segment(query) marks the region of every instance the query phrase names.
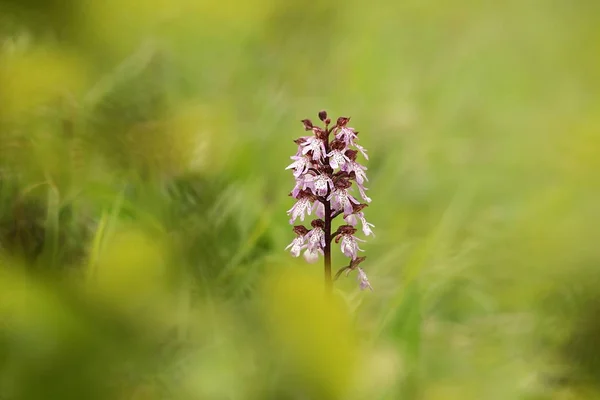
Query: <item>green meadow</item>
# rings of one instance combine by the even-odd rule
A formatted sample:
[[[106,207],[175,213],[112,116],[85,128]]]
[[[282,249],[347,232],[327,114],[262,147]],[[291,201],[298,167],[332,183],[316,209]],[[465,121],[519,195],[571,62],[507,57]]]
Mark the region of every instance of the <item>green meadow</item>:
[[[220,0],[0,0],[0,399],[119,400],[190,399],[227,400],[591,400],[600,398],[600,3],[590,0],[473,1],[393,0]],[[364,211],[376,234],[361,245],[373,292],[359,290],[355,275],[338,279],[332,299],[324,296],[322,263],[309,264],[283,250],[294,237],[286,212],[292,205],[293,175],[285,169],[296,150],[293,140],[306,134],[300,119],[316,120],[322,108],[332,117],[349,116],[367,150],[370,205]],[[333,247],[334,271],[348,263],[337,245]]]

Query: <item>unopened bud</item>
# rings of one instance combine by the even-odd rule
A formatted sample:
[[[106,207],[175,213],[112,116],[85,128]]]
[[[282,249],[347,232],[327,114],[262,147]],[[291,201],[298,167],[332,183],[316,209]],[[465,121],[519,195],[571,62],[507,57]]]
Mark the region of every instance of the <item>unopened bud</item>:
[[[340,234],[349,235],[354,235],[356,232],[356,230],[353,226],[349,225],[341,225],[338,229],[338,230]]]
[[[323,140],[327,140],[328,135],[326,131],[323,129],[318,127],[314,127],[312,130],[317,138]]]
[[[327,112],[324,110],[323,110],[318,113],[318,115],[320,120],[322,121],[326,121],[327,119]]]
[[[302,225],[298,225],[293,227],[293,231],[298,235],[302,236],[306,235],[309,231],[307,228]]]
[[[357,154],[359,152],[355,151],[357,150],[347,149],[344,154],[351,160],[354,161],[356,160]]]
[[[342,127],[346,125],[349,122],[350,118],[348,117],[339,117],[337,120],[336,124],[338,127]]]
[[[304,125],[305,130],[307,131],[312,130],[314,126],[313,125],[310,119],[305,119],[301,121]]]
[[[311,226],[314,228],[324,228],[325,226],[325,222],[321,219],[316,219],[311,222]]]
[[[342,141],[342,140],[334,139],[330,144],[330,148],[333,150],[339,150],[339,151],[343,150],[346,146],[345,142]]]

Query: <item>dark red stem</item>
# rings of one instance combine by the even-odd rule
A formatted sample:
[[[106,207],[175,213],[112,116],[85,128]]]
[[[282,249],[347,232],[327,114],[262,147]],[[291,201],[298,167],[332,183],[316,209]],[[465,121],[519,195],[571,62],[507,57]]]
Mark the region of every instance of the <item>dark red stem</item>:
[[[331,227],[332,223],[331,210],[331,205],[329,200],[324,200],[325,228],[324,227],[325,234],[324,263],[324,276],[326,292],[330,295],[332,292],[332,286],[333,284],[331,266]],[[329,137],[331,130],[329,130],[326,125],[327,137],[325,143],[326,154],[330,152]],[[325,165],[329,165],[329,157],[325,156]],[[327,198],[331,191],[329,188],[326,198]]]
[[[331,259],[331,219],[330,215],[331,211],[330,203],[326,201],[325,206],[325,237],[324,260],[324,275],[326,290],[330,294],[332,290],[332,282]]]

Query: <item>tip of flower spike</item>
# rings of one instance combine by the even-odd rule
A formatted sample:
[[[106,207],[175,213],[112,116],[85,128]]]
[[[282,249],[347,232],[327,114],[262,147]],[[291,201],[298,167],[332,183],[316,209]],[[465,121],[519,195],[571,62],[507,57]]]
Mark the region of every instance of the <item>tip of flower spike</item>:
[[[321,110],[318,114],[320,120],[324,122],[325,121],[327,120],[327,112],[325,110]]]

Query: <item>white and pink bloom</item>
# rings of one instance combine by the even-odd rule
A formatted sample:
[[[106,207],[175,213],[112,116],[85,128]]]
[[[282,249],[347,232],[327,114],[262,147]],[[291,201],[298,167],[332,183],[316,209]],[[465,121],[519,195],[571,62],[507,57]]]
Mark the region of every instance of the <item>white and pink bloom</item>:
[[[358,267],[357,270],[358,272],[357,279],[359,283],[360,290],[371,289],[369,290],[373,291],[373,289],[370,283],[366,274],[362,268]]]
[[[312,193],[318,196],[326,196],[331,189],[333,189],[333,182],[331,178],[324,173],[322,173],[315,175],[311,174],[307,174],[304,183],[305,187],[311,189]]]
[[[284,249],[286,250],[290,248],[291,248],[290,251],[292,255],[292,256],[297,257],[299,256],[301,251],[306,247],[305,242],[305,238],[300,236],[295,238],[294,238],[292,242]]]
[[[346,223],[354,227],[358,224],[358,221],[360,221],[362,225],[362,229],[363,233],[367,236],[371,235],[375,236],[371,228],[376,226],[368,222],[367,222],[363,212],[359,210],[358,212],[355,207],[354,213],[346,216],[345,215],[344,219]],[[364,204],[360,206],[365,206]]]
[[[349,160],[347,158],[342,151],[338,150],[333,150],[327,154],[329,157],[329,165],[334,169],[343,168]]]
[[[325,223],[322,219],[317,219],[312,221],[311,225],[314,227],[306,234],[307,248],[311,250],[315,250],[324,249],[326,245],[325,237],[325,233],[324,229]]]
[[[312,161],[308,156],[304,155],[298,155],[290,157],[294,162],[285,169],[295,169],[293,174],[295,178],[299,178],[303,174],[305,174],[312,165]]]
[[[291,192],[290,195],[295,198],[299,198],[301,192],[304,192],[307,187],[307,176],[308,175],[304,174],[296,178],[296,182],[295,186]]]
[[[364,242],[364,240],[359,239],[351,235],[342,235],[341,242],[341,250],[344,255],[353,259],[358,256],[358,251],[365,251],[360,249],[357,242],[359,241]]]
[[[347,146],[351,146],[356,147],[367,160],[369,159],[365,149],[361,146],[354,142],[358,139],[358,132],[354,130],[354,128],[345,126],[351,118],[341,117],[338,120],[338,125],[337,130],[335,135],[336,139],[343,141]]]
[[[331,206],[334,211],[343,211],[344,215],[351,214],[353,209],[353,204],[361,204],[353,196],[348,193],[347,189],[337,188],[327,197],[327,200],[331,201]]]
[[[331,168],[335,169],[339,169],[343,171],[345,166],[350,160],[345,153],[346,149],[346,145],[343,141],[339,140],[334,140],[330,145],[331,150],[327,155],[329,158],[329,164]]]
[[[305,142],[300,145],[304,148],[302,150],[302,154],[305,155],[309,152],[312,152],[312,159],[316,161],[321,161],[325,156],[327,152],[326,147],[324,141],[316,137],[309,137]]]
[[[369,168],[363,166],[356,161],[356,157],[357,151],[355,150],[346,150],[344,154],[349,160],[342,166],[341,170],[346,172],[350,174],[354,172],[355,179],[357,183],[362,185],[366,181],[368,181],[365,171]]]
[[[304,221],[305,215],[310,215],[315,207],[316,200],[315,196],[311,193],[304,190],[301,190],[296,197],[298,200],[286,214],[291,215],[290,224],[293,224],[298,217],[302,221]]]
[[[363,242],[365,241],[357,238],[353,235],[356,233],[356,229],[349,225],[342,225],[338,230],[338,235],[335,239],[335,242],[341,244],[340,248],[343,254],[350,258],[354,260],[358,257],[358,251],[364,251],[358,247],[358,241]]]
[[[290,249],[292,256],[298,257],[303,249],[307,247],[306,242],[307,237],[306,236],[309,231],[302,225],[294,226],[294,229],[293,229],[297,236],[284,250]]]

